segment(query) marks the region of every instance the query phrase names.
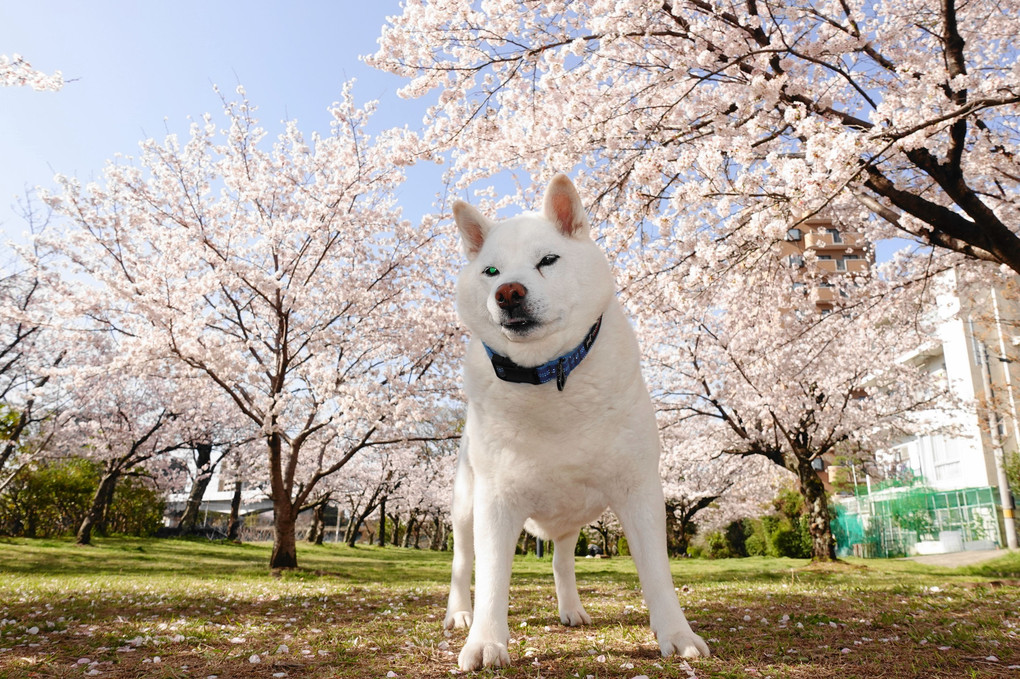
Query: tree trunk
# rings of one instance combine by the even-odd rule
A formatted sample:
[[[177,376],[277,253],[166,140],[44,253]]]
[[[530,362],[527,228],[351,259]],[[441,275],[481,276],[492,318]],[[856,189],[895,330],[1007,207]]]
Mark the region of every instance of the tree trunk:
[[[359,536],[359,531],[361,523],[360,519],[356,520],[352,519],[349,524],[347,533],[344,540],[349,547],[355,547]]]
[[[297,568],[296,543],[295,531],[297,514],[291,495],[291,489],[284,478],[283,459],[283,441],[281,435],[274,432],[269,435],[267,441],[270,460],[270,481],[274,515],[274,543],[270,563],[270,569],[288,569]]]
[[[417,540],[413,540],[413,535],[416,528],[416,519],[414,515],[412,515],[405,526],[405,531],[402,546],[405,548],[410,548],[413,541],[415,548],[417,545]]]
[[[119,475],[119,472],[107,472],[101,479],[94,495],[89,509],[76,535],[76,545],[91,545],[93,531],[102,528],[105,523],[107,511],[112,498]]]
[[[354,536],[356,533],[357,528],[356,523],[355,513],[353,510],[346,525],[344,536],[344,542],[349,546],[354,547]]]
[[[240,510],[242,495],[242,481],[236,479],[234,487],[234,492],[231,501],[230,518],[228,523],[227,536],[227,540],[234,541],[238,540],[241,525],[240,514]]]
[[[93,527],[94,531],[98,532],[101,536],[107,535],[110,511],[114,497],[117,482],[119,481],[120,473],[110,474],[111,478],[109,482],[99,487],[103,490],[100,504],[98,520]]]
[[[325,502],[320,508],[317,508],[317,512],[322,515],[319,520],[319,529],[317,533],[313,544],[322,546],[326,533],[326,527],[324,518],[326,507]]]
[[[602,554],[606,557],[611,556],[610,545],[609,532],[608,528],[597,526],[594,527],[599,534],[602,541]]]
[[[312,514],[312,520],[307,537],[307,541],[312,544],[321,545],[323,541],[324,527],[324,515],[326,504],[325,500],[314,506]]]
[[[386,498],[383,497],[380,504],[380,508],[379,512],[380,516],[379,521],[379,547],[385,547],[386,523]]]
[[[441,515],[437,512],[433,518],[433,532],[429,550],[436,551],[446,551],[446,547],[444,537],[446,537]]]
[[[290,569],[297,568],[295,527],[296,519],[288,497],[282,502],[274,499],[274,542],[270,565],[271,569]]]
[[[391,544],[395,547],[399,546],[399,539],[401,526],[400,525],[400,520],[399,515],[395,516],[391,515],[390,518],[393,525]]]
[[[27,512],[24,523],[24,537],[33,539],[37,537],[38,518],[36,512],[31,510]]]
[[[805,454],[797,457],[797,467],[796,471],[800,482],[800,489],[805,501],[805,507],[808,513],[809,529],[812,540],[812,561],[823,562],[836,560],[835,541],[831,530],[829,510],[824,486],[817,472],[811,465],[809,455]]]
[[[189,534],[194,532],[200,512],[201,503],[212,477],[213,472],[212,457],[212,444],[202,443],[195,446],[196,456],[195,460],[197,469],[196,478],[191,488],[184,512],[177,527],[178,534]]]
[[[352,517],[350,528],[348,535],[347,542],[348,546],[353,547],[355,546],[360,536],[359,532],[364,524],[367,517],[374,509],[370,504],[369,508],[358,515],[356,519]],[[368,542],[371,543],[371,538]]]
[[[680,540],[678,536],[680,529],[678,525],[678,520],[676,515],[677,505],[667,501],[665,505],[666,523],[666,532],[667,550],[671,557],[678,555],[680,547],[679,544]]]

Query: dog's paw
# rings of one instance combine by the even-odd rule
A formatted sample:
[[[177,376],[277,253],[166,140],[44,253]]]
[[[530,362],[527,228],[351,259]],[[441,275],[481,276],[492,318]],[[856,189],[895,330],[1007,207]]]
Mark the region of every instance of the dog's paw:
[[[659,636],[658,641],[663,656],[678,655],[685,658],[706,657],[710,655],[710,651],[705,641],[691,630],[687,629]]]
[[[579,605],[575,608],[567,610],[560,609],[560,619],[563,625],[571,627],[586,625],[590,625],[592,621],[590,615],[586,612],[582,606]]]
[[[448,612],[444,620],[444,628],[450,630],[457,628],[470,628],[472,621],[472,611],[455,611],[453,612]]]
[[[510,666],[510,659],[506,644],[490,641],[468,641],[459,655],[458,665],[462,671],[473,671],[489,667],[498,668]]]

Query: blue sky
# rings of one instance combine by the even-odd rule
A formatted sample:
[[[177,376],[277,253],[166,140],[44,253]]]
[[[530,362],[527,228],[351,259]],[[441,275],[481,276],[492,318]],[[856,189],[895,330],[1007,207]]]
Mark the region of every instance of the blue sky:
[[[242,83],[264,127],[274,136],[281,129],[280,120],[296,119],[304,133],[329,131],[328,106],[339,97],[344,81],[356,78],[355,95],[360,104],[375,99],[381,103],[372,124],[376,130],[399,125],[419,126],[426,105],[421,101],[399,99],[395,94],[404,80],[365,66],[358,57],[373,52],[386,16],[400,14],[399,0],[295,0],[286,3],[263,0],[176,0],[169,2],[114,0],[0,0],[0,54],[20,54],[45,74],[60,70],[68,82],[60,92],[39,92],[23,87],[0,88],[0,242],[19,238],[27,227],[14,206],[27,189],[38,186],[50,187],[56,172],[86,180],[100,177],[105,162],[116,154],[135,155],[139,141],[171,132],[187,133],[190,118],[222,110],[213,84],[229,94]],[[429,210],[441,186],[438,170],[429,166],[412,170],[398,197],[407,218],[416,219]],[[879,244],[880,261],[904,242],[892,242]]]
[[[363,65],[357,57],[373,52],[386,16],[400,14],[399,0],[267,1],[176,0],[172,2],[0,0],[0,54],[19,54],[44,73],[60,70],[68,82],[60,92],[39,92],[23,87],[0,88],[0,225],[4,238],[17,238],[27,226],[13,209],[18,196],[35,185],[52,186],[53,174],[62,173],[86,180],[99,177],[106,160],[118,153],[136,155],[139,140],[164,137],[167,131],[186,133],[190,118],[222,110],[212,85],[217,84],[228,94],[243,84],[263,126],[275,137],[283,119],[296,119],[304,132],[328,132],[327,106],[338,99],[344,82],[354,77],[357,102],[381,101],[372,126],[377,129],[406,124],[417,128],[425,109],[423,102],[401,100],[395,95],[403,80]],[[400,200],[409,218],[427,211],[438,189],[438,178],[413,172]]]

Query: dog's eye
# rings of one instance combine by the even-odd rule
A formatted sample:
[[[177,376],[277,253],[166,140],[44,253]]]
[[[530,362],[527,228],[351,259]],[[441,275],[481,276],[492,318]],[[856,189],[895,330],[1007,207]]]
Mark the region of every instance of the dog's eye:
[[[547,255],[541,259],[536,268],[540,268],[554,264],[559,258],[559,255]]]
[[[483,275],[489,277],[493,277],[499,274],[499,270],[496,267],[490,266],[482,270]]]

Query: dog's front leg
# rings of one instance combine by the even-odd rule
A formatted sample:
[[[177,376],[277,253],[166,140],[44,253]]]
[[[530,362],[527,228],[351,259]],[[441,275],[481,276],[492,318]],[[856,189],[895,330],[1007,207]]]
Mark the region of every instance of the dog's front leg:
[[[623,527],[635,563],[650,616],[650,624],[659,644],[663,656],[678,654],[684,657],[710,656],[709,647],[691,628],[679,603],[673,583],[666,548],[665,507],[661,488],[657,481],[631,492],[613,507]]]
[[[459,667],[466,672],[488,667],[504,667],[509,665],[509,629],[507,620],[510,577],[515,546],[525,519],[501,501],[496,493],[476,479],[474,499],[474,537],[476,560],[475,614],[467,640],[459,656]]]
[[[468,455],[468,438],[465,434],[462,440],[455,479],[451,515],[454,541],[451,586],[444,624],[447,629],[471,627],[472,619],[471,594],[470,590],[474,555],[473,516],[473,495],[474,479]]]

